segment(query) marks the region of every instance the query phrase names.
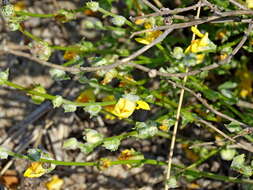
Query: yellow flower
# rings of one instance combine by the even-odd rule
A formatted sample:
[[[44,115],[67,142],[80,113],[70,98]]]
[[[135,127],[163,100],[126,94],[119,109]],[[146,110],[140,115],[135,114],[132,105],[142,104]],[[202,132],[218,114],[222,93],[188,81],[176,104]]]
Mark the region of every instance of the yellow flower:
[[[75,101],[78,102],[86,103],[87,102],[94,102],[95,100],[95,98],[94,89],[90,88],[88,89],[87,89],[81,92],[78,97],[77,97]]]
[[[126,149],[122,151],[118,157],[118,160],[128,160],[134,155],[135,151],[133,149],[129,150],[131,149]]]
[[[139,109],[150,110],[150,109],[149,105],[144,101],[140,100],[136,102],[137,104],[136,109],[138,110]]]
[[[146,45],[149,44],[159,36],[162,34],[162,31],[158,30],[154,31],[148,32],[145,33],[145,37],[143,38],[136,38],[134,39],[138,42]],[[150,29],[154,26],[152,26],[151,23],[147,22],[144,25],[144,26],[146,29]]]
[[[112,113],[113,113],[114,107],[116,106],[112,105],[108,105],[103,107],[107,112]],[[109,95],[105,97],[101,100],[106,101],[114,101],[115,99],[116,98],[112,95]],[[113,115],[107,114],[105,116],[106,119],[111,120],[115,119],[115,117]]]
[[[240,82],[238,86],[239,90],[239,93],[242,98],[250,97],[252,96],[253,88],[252,89],[253,80],[251,72],[247,69],[249,68],[243,68],[239,70],[237,70],[236,75],[239,78]]]
[[[248,8],[253,8],[253,0],[246,0],[246,4]]]
[[[127,99],[128,98],[120,98],[116,105],[115,105],[113,110],[112,113],[117,116],[120,118],[118,119],[127,118],[132,115],[135,109],[139,109],[150,110],[150,108],[148,104],[144,101],[140,100],[136,101]]]
[[[206,51],[211,49],[214,48],[215,45],[212,43],[208,37],[208,33],[203,34],[195,27],[191,27],[192,32],[197,36],[201,39],[199,39],[193,40],[190,45],[189,45],[185,51],[185,53],[198,53]],[[197,57],[197,63],[201,63],[204,59],[205,55],[203,54],[197,54],[196,59]]]
[[[39,177],[43,175],[49,171],[45,168],[43,166],[44,163],[42,162],[32,162],[30,166],[29,166],[24,173],[24,177],[27,177],[32,178]]]
[[[14,4],[14,10],[17,11],[21,11],[26,8],[26,2],[23,0],[19,1],[18,2]]]
[[[61,179],[56,175],[55,175],[51,178],[50,182],[49,180],[46,184],[45,183],[47,190],[60,190],[63,184],[64,183],[62,179]]]
[[[134,111],[136,107],[136,103],[125,98],[120,98],[118,102],[117,103],[114,108],[113,113],[114,114],[120,118],[120,119],[125,118],[129,118],[127,117],[131,116]]]
[[[99,169],[102,170],[108,169],[111,165],[111,160],[107,158],[101,158],[99,162]]]
[[[160,128],[159,129],[165,132],[167,132],[169,128],[167,125],[162,125],[158,127]]]

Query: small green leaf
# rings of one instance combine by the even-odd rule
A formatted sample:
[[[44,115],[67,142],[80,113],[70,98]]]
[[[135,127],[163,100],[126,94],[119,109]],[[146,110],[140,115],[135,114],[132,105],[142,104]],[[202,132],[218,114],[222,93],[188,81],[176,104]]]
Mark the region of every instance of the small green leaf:
[[[237,87],[237,83],[230,81],[228,81],[218,86],[219,91],[220,90],[225,89],[232,89],[236,87]]]

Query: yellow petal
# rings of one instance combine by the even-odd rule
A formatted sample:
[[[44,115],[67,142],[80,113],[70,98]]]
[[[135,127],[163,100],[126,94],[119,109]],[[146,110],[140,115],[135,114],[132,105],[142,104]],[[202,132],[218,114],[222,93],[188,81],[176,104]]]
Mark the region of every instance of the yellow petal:
[[[137,19],[136,21],[135,19],[135,24],[138,25],[140,25],[144,23],[145,19]]]
[[[144,38],[135,38],[136,41],[143,44],[147,45],[151,43],[152,42]]]
[[[201,33],[197,28],[197,27],[192,26],[191,29],[194,34],[201,38],[204,37],[204,34]]]
[[[253,0],[246,0],[246,4],[248,8],[253,8]]]
[[[60,190],[64,182],[62,179],[61,179],[56,175],[54,175],[51,180],[46,183],[46,186],[47,190]]]
[[[150,110],[150,108],[148,104],[149,103],[147,103],[144,101],[138,100],[140,101],[135,102],[137,103],[137,105],[136,109],[139,109]]]
[[[27,168],[27,169],[24,173],[24,177],[35,178],[35,177],[39,177],[45,174],[46,172],[47,174],[47,169],[43,168],[42,164],[44,163],[41,162],[32,162],[29,168]]]
[[[120,118],[120,119],[125,118],[129,118],[127,117],[131,116],[134,111],[136,106],[135,102],[133,102],[124,98],[120,98],[118,102],[117,103],[114,108],[113,113],[114,114]]]
[[[206,54],[197,54],[196,56],[197,60],[197,64],[199,64],[203,62],[205,55]]]
[[[88,88],[90,89],[87,89],[81,92],[77,98],[76,97],[76,102],[83,102],[83,103],[87,102],[91,102],[95,101],[95,98],[94,89]]]

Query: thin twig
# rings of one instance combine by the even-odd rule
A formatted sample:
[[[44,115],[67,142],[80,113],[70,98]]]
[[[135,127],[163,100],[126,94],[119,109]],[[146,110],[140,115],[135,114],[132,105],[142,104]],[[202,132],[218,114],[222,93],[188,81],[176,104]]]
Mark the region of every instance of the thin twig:
[[[227,135],[223,132],[217,128],[211,123],[202,119],[198,119],[198,122],[202,123],[203,124],[204,124],[210,128],[214,130],[225,138],[234,143],[239,147],[244,148],[242,149],[246,150],[250,152],[253,152],[253,148],[251,147],[247,147],[244,145],[238,142],[236,142],[236,140]]]
[[[169,187],[168,183],[167,183],[170,178],[171,173],[171,169],[172,161],[174,150],[176,140],[176,136],[179,123],[181,111],[182,106],[183,102],[184,94],[185,91],[182,87],[180,94],[179,102],[177,110],[176,119],[176,121],[174,127],[171,141],[171,145],[170,147],[168,160],[167,171],[166,175],[165,190],[169,189]],[[196,18],[199,18],[200,14],[200,10],[201,8],[199,5],[197,12]],[[185,76],[183,80],[183,87],[186,83],[187,81],[187,76]],[[195,40],[195,34],[193,33],[192,37],[192,41]],[[187,67],[186,73],[188,72],[188,68]]]
[[[206,17],[203,17],[199,19],[195,19],[191,21],[182,23],[176,23],[174,24],[161,26],[152,28],[153,29],[147,29],[136,32],[135,32],[130,36],[132,37],[143,33],[155,31],[159,30],[174,29],[180,29],[190,27],[196,25],[198,25],[215,21],[220,21],[226,17],[229,17],[243,15],[253,15],[253,11],[251,10],[235,10],[237,11],[232,11],[222,12],[222,14],[220,15],[214,15]]]
[[[83,71],[89,72],[101,70],[108,70],[119,66],[124,64],[128,64],[128,62],[137,57],[155,45],[159,43],[164,39],[165,39],[167,35],[173,31],[172,29],[167,29],[169,30],[165,30],[162,34],[149,44],[145,46],[144,46],[129,56],[120,60],[113,64],[103,66],[93,67],[82,67],[78,68],[74,67],[66,67],[59,65],[55,64],[45,61],[39,59],[30,55],[30,54],[19,51],[14,50],[10,49],[7,47],[5,47],[1,49],[0,50],[1,51],[12,54],[18,56],[24,57],[31,60],[36,62],[42,65],[61,70],[76,74],[77,73]]]
[[[249,9],[235,0],[229,0],[229,2],[233,4],[239,8],[244,10],[248,10]]]
[[[152,9],[152,10],[156,12],[160,12],[160,9],[155,6],[147,0],[142,0],[142,2]]]

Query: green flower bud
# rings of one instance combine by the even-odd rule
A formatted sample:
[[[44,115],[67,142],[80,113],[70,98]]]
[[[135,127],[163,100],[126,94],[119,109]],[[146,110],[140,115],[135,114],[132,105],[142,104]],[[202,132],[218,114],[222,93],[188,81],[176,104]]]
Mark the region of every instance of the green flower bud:
[[[0,159],[7,159],[8,157],[8,150],[3,147],[0,146]]]
[[[101,111],[102,107],[99,105],[91,105],[84,107],[84,111],[88,112],[91,116],[91,117],[96,116],[97,116],[100,111]]]
[[[120,144],[120,139],[118,138],[111,138],[113,139],[108,139],[103,142],[103,147],[107,149],[108,150],[112,151],[116,151],[118,148]]]
[[[55,108],[61,106],[63,103],[63,98],[61,96],[57,95],[52,101],[54,109]]]
[[[44,97],[37,95],[30,95],[32,99],[32,101],[36,104],[41,104],[45,99]],[[46,89],[42,86],[41,85],[37,85],[31,90],[44,94],[46,93]]]
[[[177,188],[178,186],[177,180],[175,176],[171,176],[168,181],[166,181],[167,184],[169,188]]]
[[[76,105],[68,104],[63,104],[64,112],[75,112],[77,108],[77,106]]]
[[[9,69],[8,69],[4,71],[1,71],[0,74],[0,85],[4,85],[2,84],[6,83],[4,82],[8,80],[9,73]]]
[[[241,173],[246,176],[249,177],[253,175],[253,171],[251,167],[252,166],[245,166],[241,168],[240,173]]]
[[[14,6],[12,4],[8,4],[3,6],[1,12],[2,10],[2,15],[5,17],[10,17],[15,15],[15,13]]]
[[[240,168],[244,167],[245,158],[245,154],[240,154],[242,155],[239,155],[233,158],[233,160],[231,164],[231,168],[238,169],[242,169]]]
[[[38,161],[41,157],[41,152],[43,152],[39,149],[31,148],[33,149],[29,149],[28,152],[27,150],[28,156],[32,161]]]
[[[63,142],[63,149],[72,150],[74,150],[78,148],[78,142],[76,138],[70,138],[66,140]]]
[[[52,53],[52,49],[47,45],[41,42],[37,43],[39,42],[35,42],[31,44],[30,43],[31,49],[31,53],[40,59],[44,61],[47,61],[50,57]]]
[[[93,49],[94,49],[94,47],[92,43],[91,42],[83,41],[78,45],[80,46],[80,50],[85,52],[90,51]]]
[[[67,80],[71,78],[67,76],[65,71],[53,68],[49,70],[49,74],[52,75],[50,76],[56,80],[60,81],[61,80]]]
[[[99,133],[95,130],[91,129],[86,129],[85,132],[85,139],[87,142],[88,143],[92,144],[96,144],[102,141],[103,139],[103,135]]]
[[[10,22],[9,21],[8,26],[10,30],[11,31],[15,31],[19,30],[20,26],[21,25],[17,22]]]
[[[99,7],[99,3],[98,2],[90,1],[92,2],[87,2],[86,4],[87,8],[91,9],[94,13],[95,12],[98,11]]]
[[[119,26],[121,26],[125,24],[126,18],[122,16],[116,16],[112,18],[111,21],[114,25]]]
[[[90,29],[94,29],[95,28],[95,24],[90,20],[85,20],[83,23],[85,28]]]
[[[148,125],[146,123],[142,122],[137,122],[135,127],[138,133],[137,137],[143,139],[154,136],[155,135],[156,135],[159,130],[158,129],[156,126],[157,125],[152,123]]]
[[[225,149],[220,152],[221,156],[222,159],[225,160],[232,160],[234,157],[236,153],[236,150],[234,149]]]
[[[83,144],[84,143],[78,143],[78,145],[77,145],[81,152],[85,154],[90,154],[88,153],[92,152],[95,147],[94,144],[87,143]]]
[[[184,50],[180,47],[175,47],[173,50],[173,54],[172,52],[173,56],[174,57],[177,59],[179,59],[183,58],[184,54]]]

